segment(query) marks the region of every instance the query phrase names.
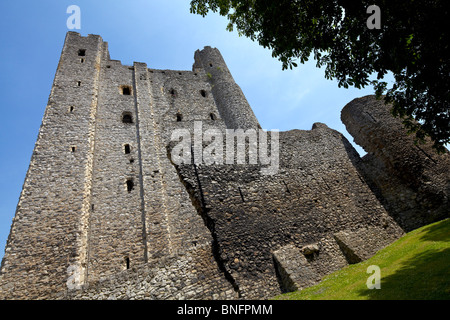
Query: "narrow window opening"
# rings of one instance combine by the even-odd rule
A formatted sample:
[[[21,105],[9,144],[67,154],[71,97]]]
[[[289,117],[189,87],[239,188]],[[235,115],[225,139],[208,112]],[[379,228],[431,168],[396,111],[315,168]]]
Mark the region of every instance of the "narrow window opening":
[[[177,122],[181,122],[182,120],[182,115],[178,113],[176,116],[176,120]]]
[[[242,201],[242,202],[246,202],[245,201],[242,191],[240,187],[238,187],[239,191]]]
[[[130,87],[126,86],[122,87],[122,94],[125,95],[131,95],[131,91]]]
[[[130,192],[132,191],[134,187],[134,183],[132,179],[128,179],[126,183],[127,187],[127,191]]]
[[[74,106],[70,106],[69,108],[69,112],[72,113],[74,110]]]
[[[132,164],[134,163],[134,159],[130,159],[129,161],[131,165]]]
[[[77,81],[77,86],[81,86],[81,81]]]
[[[76,147],[74,146],[72,146],[71,149],[72,152],[75,152],[76,151]]]
[[[125,259],[125,263],[127,271],[129,268],[130,270],[130,261],[129,257],[127,257]]]
[[[284,180],[281,182],[283,182],[286,188],[287,193],[291,194],[289,193],[291,193],[289,188],[286,182]]]
[[[213,67],[212,63],[210,63],[209,66],[212,67]]]
[[[210,116],[211,120],[216,120],[217,119],[215,114],[214,113],[210,113]]]
[[[172,87],[172,90],[171,88],[169,92],[172,97],[176,97],[176,92]]]
[[[86,49],[79,49],[78,52],[78,56],[85,56],[86,52]]]
[[[80,59],[81,63],[84,63],[85,59],[83,58]]]
[[[125,154],[130,154],[130,145],[129,144],[125,144],[124,149]]]
[[[202,97],[206,97],[206,91],[204,90],[200,90],[200,95],[201,93]]]
[[[94,209],[94,204],[92,204],[91,206],[91,210],[93,213]]]
[[[125,123],[133,123],[132,116],[130,113],[124,113],[122,117],[122,122]]]

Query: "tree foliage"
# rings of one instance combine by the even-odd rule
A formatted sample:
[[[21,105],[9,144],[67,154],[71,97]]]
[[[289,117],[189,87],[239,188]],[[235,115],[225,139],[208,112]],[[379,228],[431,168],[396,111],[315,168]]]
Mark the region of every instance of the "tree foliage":
[[[218,12],[229,19],[227,29],[231,31],[235,28],[238,32],[272,51],[272,55],[281,61],[283,69],[297,67],[297,62],[304,63],[313,55],[318,67],[325,66],[325,78],[338,80],[339,88],[353,86],[357,88],[373,85],[376,95],[393,104],[392,115],[402,117],[403,122],[410,133],[415,132],[418,141],[424,140],[427,135],[435,142],[435,147],[441,151],[445,150],[443,146],[450,142],[449,104],[450,100],[450,49],[449,2],[445,0],[379,0],[374,1],[328,0],[191,0],[191,12],[205,16],[211,11]],[[367,12],[367,8],[375,3],[381,10],[381,29],[368,29],[366,22],[370,16]],[[395,80],[393,85],[388,87],[385,77],[390,71]]]

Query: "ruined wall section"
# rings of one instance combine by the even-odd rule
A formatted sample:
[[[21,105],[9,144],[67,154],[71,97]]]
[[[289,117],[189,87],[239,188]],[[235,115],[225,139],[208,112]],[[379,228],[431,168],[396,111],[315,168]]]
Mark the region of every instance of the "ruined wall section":
[[[363,147],[368,153],[363,159],[360,168],[374,190],[379,196],[388,211],[402,227],[405,231],[409,231],[419,227],[447,217],[450,211],[448,199],[450,191],[450,162],[449,153],[437,154],[432,147],[432,143],[414,144],[414,135],[407,135],[400,119],[393,117],[390,112],[390,106],[372,96],[366,96],[352,101],[343,108],[341,117],[348,131],[354,138],[355,142]]]
[[[45,298],[52,292],[64,290],[68,286],[78,286],[84,282],[86,261],[87,228],[91,183],[93,138],[95,131],[95,117],[97,106],[100,61],[104,51],[104,44],[99,36],[80,37],[77,33],[68,32],[44,116],[11,229],[4,258],[2,262],[0,281],[0,298],[19,299]]]
[[[402,235],[402,231],[384,209],[355,168],[359,156],[350,144],[342,135],[322,124],[315,124],[310,131],[294,130],[280,133],[280,168],[276,175],[261,175],[261,165],[251,165],[177,166],[179,173],[193,197],[198,203],[202,203],[201,210],[208,220],[218,246],[219,260],[231,281],[242,298],[249,299],[270,297],[296,286],[285,283],[299,283],[299,279],[310,279],[307,284],[315,283],[322,277],[351,263],[343,246],[354,248],[364,244],[364,253],[363,260]],[[303,254],[308,263],[304,264],[304,259],[293,259],[290,264],[275,253],[290,246]],[[334,236],[343,231],[349,236],[339,243]],[[290,273],[285,270],[295,270],[306,274]],[[289,273],[293,278],[289,281],[284,280]],[[299,264],[303,271],[298,271]]]
[[[143,161],[155,155],[158,168],[152,170],[144,163],[144,170],[150,170],[144,176],[152,176],[158,179],[154,185],[165,194],[161,198],[149,192],[149,206],[153,207],[150,202],[160,198],[162,205],[153,205],[155,215],[162,215],[158,218],[152,219],[149,228],[149,249],[152,257],[190,250],[196,246],[206,244],[211,245],[211,235],[190,199],[189,195],[183,186],[177,173],[168,155],[167,146],[170,142],[174,129],[186,129],[193,130],[194,121],[200,121],[206,126],[208,122],[221,125],[220,117],[212,121],[210,117],[211,113],[218,114],[207,82],[204,74],[182,71],[157,70],[149,69],[148,74],[150,82],[149,87],[151,99],[149,107],[151,112],[142,112],[140,123],[147,123],[153,127],[153,150],[147,149],[149,145],[142,143]],[[161,230],[160,238],[153,236]],[[142,135],[149,132],[141,128]],[[205,97],[201,94],[201,90],[205,90]]]
[[[89,255],[89,281],[96,281],[118,272],[168,256],[194,250],[199,246],[209,248],[208,268],[215,271],[217,277],[224,277],[214,260],[211,234],[192,202],[167,154],[167,146],[175,129],[186,128],[193,129],[194,121],[201,121],[202,125],[224,128],[224,124],[220,117],[204,72],[177,71],[148,69],[146,64],[135,62],[133,66],[124,66],[118,61],[105,61],[101,88],[95,156],[95,169],[91,221]],[[130,114],[133,123],[123,123],[123,114]],[[133,190],[127,190],[126,180],[133,180]],[[192,269],[202,273],[203,266],[192,265]],[[122,91],[124,87],[130,88],[130,95],[124,95]],[[127,144],[129,154],[124,150]]]

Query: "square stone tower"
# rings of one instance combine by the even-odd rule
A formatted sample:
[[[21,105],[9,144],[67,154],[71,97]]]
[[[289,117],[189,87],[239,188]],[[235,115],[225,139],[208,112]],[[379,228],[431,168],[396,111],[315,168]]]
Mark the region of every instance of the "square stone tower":
[[[44,116],[11,229],[0,273],[0,298],[46,298],[55,293],[78,288],[88,283],[163,257],[198,250],[204,250],[208,267],[221,277],[211,253],[211,235],[192,203],[167,155],[167,145],[172,129],[190,127],[195,119],[224,129],[227,124],[260,126],[238,86],[234,82],[219,52],[210,48],[205,53],[197,52],[194,71],[150,70],[145,63],[136,63],[132,66],[122,65],[120,61],[110,59],[107,42],[97,35],[84,36],[68,31]],[[216,102],[205,66],[222,74],[218,81],[232,92],[240,93],[236,99],[223,99]],[[236,113],[238,108],[245,109],[246,118]]]

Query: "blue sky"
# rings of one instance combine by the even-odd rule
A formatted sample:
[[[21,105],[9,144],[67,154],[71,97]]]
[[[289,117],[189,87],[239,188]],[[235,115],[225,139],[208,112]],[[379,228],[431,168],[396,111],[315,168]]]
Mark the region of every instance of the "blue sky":
[[[134,61],[147,63],[152,69],[192,70],[194,51],[208,45],[220,50],[237,84],[241,87],[263,128],[284,131],[292,129],[309,130],[314,122],[322,122],[346,135],[347,139],[353,141],[340,120],[340,111],[351,99],[373,93],[371,87],[364,90],[338,88],[336,81],[329,81],[324,78],[324,70],[316,69],[314,60],[293,70],[282,71],[281,64],[277,59],[271,57],[271,52],[248,39],[226,31],[227,20],[217,14],[210,14],[205,18],[189,13],[189,0],[78,1],[52,0],[29,1],[17,0],[0,2],[0,74],[0,104],[2,119],[0,130],[0,258],[3,257],[5,245],[48,98],[67,29],[66,22],[69,16],[66,12],[68,5],[78,5],[81,10],[81,30],[75,30],[83,35],[98,34],[108,43],[111,59],[121,60],[123,64],[132,65]]]

